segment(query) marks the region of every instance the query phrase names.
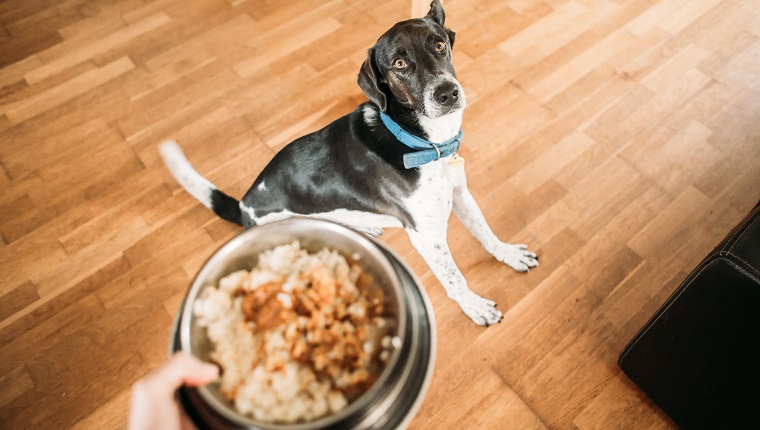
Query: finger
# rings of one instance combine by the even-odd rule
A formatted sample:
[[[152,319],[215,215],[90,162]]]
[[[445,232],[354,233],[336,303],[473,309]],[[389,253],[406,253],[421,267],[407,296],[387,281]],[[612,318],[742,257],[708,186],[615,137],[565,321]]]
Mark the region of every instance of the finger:
[[[218,367],[212,364],[202,362],[194,356],[186,354],[180,352],[176,354],[160,367],[150,374],[145,379],[145,383],[154,389],[160,391],[172,391],[182,385],[197,386],[211,382],[219,376],[219,371]]]

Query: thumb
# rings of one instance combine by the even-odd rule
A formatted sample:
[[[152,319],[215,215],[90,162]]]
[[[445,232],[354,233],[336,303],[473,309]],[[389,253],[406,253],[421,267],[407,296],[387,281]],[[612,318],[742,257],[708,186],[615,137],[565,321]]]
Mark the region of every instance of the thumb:
[[[181,352],[173,356],[164,364],[147,377],[146,383],[157,389],[164,388],[172,391],[182,385],[197,386],[206,384],[211,382],[219,376],[219,369],[215,364],[206,363],[191,355]]]

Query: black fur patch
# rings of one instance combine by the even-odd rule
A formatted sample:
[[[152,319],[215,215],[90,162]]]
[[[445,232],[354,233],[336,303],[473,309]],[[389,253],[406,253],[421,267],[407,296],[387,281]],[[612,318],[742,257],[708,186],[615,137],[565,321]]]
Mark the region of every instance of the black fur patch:
[[[238,201],[218,190],[214,190],[211,195],[211,203],[213,211],[220,217],[228,221],[233,222],[242,226],[243,225],[240,207],[239,206]]]
[[[264,169],[241,201],[247,206],[254,208],[257,217],[286,210],[296,214],[308,215],[342,209],[388,215],[399,219],[405,227],[414,227],[412,218],[402,203],[402,199],[411,195],[417,187],[419,176],[417,169],[404,169],[402,160],[403,154],[411,150],[402,144],[383,126],[378,117],[378,125],[370,127],[366,124],[363,115],[364,108],[373,105],[366,103],[358,106],[355,111],[337,120],[318,131],[300,138],[283,148]]]

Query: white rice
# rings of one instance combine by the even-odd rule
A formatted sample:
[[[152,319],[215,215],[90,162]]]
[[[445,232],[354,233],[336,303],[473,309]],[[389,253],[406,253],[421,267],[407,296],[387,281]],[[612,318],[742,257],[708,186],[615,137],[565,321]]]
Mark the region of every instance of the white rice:
[[[391,343],[387,332],[389,325],[383,315],[383,300],[378,288],[365,288],[362,270],[358,264],[351,264],[339,253],[325,249],[311,255],[295,242],[277,247],[260,255],[257,267],[250,271],[238,271],[221,279],[218,286],[206,286],[196,301],[193,310],[214,348],[210,357],[222,366],[221,391],[231,401],[238,412],[264,422],[293,423],[313,420],[342,410],[373,383],[390,355]]]

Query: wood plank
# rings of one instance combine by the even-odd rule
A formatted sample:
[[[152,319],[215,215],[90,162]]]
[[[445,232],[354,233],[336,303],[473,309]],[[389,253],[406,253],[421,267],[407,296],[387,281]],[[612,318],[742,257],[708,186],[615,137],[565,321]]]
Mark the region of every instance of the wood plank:
[[[101,68],[94,68],[58,86],[29,98],[1,107],[4,114],[14,123],[20,123],[76,97],[94,88],[120,76],[136,67],[128,57],[123,57]]]
[[[341,28],[342,24],[333,18],[327,18],[321,21],[304,23],[296,29],[288,30],[282,33],[278,32],[271,35],[271,39],[259,39],[251,48],[254,53],[250,58],[239,63],[234,66],[236,73],[242,77],[249,77],[269,63],[298,50]]]
[[[30,55],[24,59],[1,69],[0,70],[0,88],[23,81],[23,76],[29,71],[40,67],[42,61],[35,55]]]
[[[573,424],[579,429],[583,430],[590,429],[623,429],[628,425],[624,424],[632,415],[640,418],[635,425],[649,429],[672,429],[675,425],[664,413],[648,402],[634,384],[621,375],[616,378],[611,380],[608,387],[602,392],[573,420]]]
[[[0,386],[3,386],[0,390],[0,408],[1,408],[21,396],[30,391],[34,388],[34,383],[23,365],[3,375],[0,379]]]
[[[132,25],[111,33],[107,37],[98,39],[87,45],[68,50],[62,55],[50,55],[50,59],[41,66],[25,75],[25,80],[31,85],[42,81],[61,72],[66,69],[88,60],[110,49],[117,45],[127,43],[136,37],[149,32],[169,22],[170,18],[164,13],[159,13]]]
[[[26,307],[40,298],[36,286],[30,281],[28,281],[8,292],[0,297],[0,320],[4,320],[11,316],[20,310]]]
[[[527,244],[540,255],[540,266],[520,274],[494,259],[454,216],[450,219],[447,241],[472,290],[499,303],[505,320],[487,329],[473,325],[445,292],[401,229],[389,229],[381,239],[399,253],[419,276],[434,306],[438,338],[436,368],[429,392],[410,428],[636,428],[673,429],[676,425],[616,367],[616,358],[631,338],[703,257],[760,198],[760,103],[760,0],[446,0],[446,23],[457,35],[453,53],[458,77],[468,96],[463,147],[469,186],[496,235],[506,241]],[[0,426],[12,428],[126,428],[132,383],[165,360],[172,320],[196,271],[216,248],[242,230],[209,211],[177,185],[160,160],[156,146],[164,139],[176,138],[195,168],[228,194],[240,198],[278,150],[293,139],[323,126],[367,100],[355,80],[370,45],[395,22],[409,18],[410,1],[310,0],[161,0],[87,1],[8,0],[0,3],[0,342]]]
[[[113,397],[106,403],[98,408],[86,417],[76,423],[71,429],[74,430],[86,430],[95,428],[126,429],[130,411],[123,406],[131,404],[131,389],[123,392]]]

